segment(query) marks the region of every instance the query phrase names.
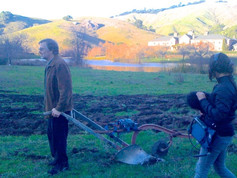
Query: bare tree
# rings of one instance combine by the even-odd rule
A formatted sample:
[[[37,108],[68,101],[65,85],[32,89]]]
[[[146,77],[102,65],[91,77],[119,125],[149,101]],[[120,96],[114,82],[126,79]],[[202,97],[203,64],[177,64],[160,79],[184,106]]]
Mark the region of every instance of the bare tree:
[[[75,25],[70,28],[70,29],[73,35],[73,39],[71,41],[72,49],[70,53],[71,53],[71,58],[72,56],[74,60],[76,64],[77,65],[83,65],[83,57],[86,53],[88,49],[88,44],[87,44],[85,39],[86,37],[86,28],[83,27],[78,25]]]
[[[2,36],[0,39],[0,48],[1,58],[3,59],[7,59],[7,64],[11,65],[13,59],[18,59],[22,57],[27,51],[23,44],[23,42],[26,37],[25,35],[20,35],[12,38],[10,38],[6,36]]]
[[[183,45],[179,45],[178,48],[178,53],[182,55],[182,67],[179,69],[182,71],[186,70],[185,69],[185,57],[190,55],[192,52],[193,54],[194,48],[192,45],[188,44],[181,44]]]
[[[184,62],[185,57],[190,55],[193,51],[194,50],[194,46],[190,45],[180,45],[178,48],[179,55],[180,54],[182,55],[182,59]]]
[[[160,46],[157,51],[157,55],[162,57],[163,59],[167,53],[168,49],[168,47],[164,46]]]
[[[201,73],[205,70],[203,70],[203,65],[204,61],[203,60],[205,56],[209,54],[210,50],[211,47],[209,43],[199,42],[201,43],[199,43],[195,45],[194,46],[195,55],[197,56],[199,60],[200,71]]]

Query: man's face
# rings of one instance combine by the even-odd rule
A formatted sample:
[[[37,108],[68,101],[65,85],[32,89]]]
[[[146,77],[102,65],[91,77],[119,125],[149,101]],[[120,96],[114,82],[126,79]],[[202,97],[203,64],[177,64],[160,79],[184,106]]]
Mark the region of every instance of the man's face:
[[[54,55],[53,56],[53,52],[48,49],[46,42],[42,42],[41,44],[40,42],[39,53],[41,57],[42,58],[48,60],[52,59]]]

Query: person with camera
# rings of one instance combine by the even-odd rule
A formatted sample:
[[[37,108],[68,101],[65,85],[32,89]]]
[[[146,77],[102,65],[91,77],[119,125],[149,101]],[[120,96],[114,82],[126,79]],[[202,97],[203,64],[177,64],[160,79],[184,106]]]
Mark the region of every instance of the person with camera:
[[[236,177],[225,165],[225,161],[227,153],[227,147],[231,144],[234,134],[234,130],[232,122],[235,118],[235,112],[237,105],[237,89],[236,84],[233,77],[234,67],[232,62],[226,54],[222,53],[218,53],[211,56],[209,64],[209,78],[211,81],[214,77],[217,81],[217,83],[214,87],[212,93],[208,94],[200,91],[195,93],[199,104],[200,110],[202,117],[206,123],[214,123],[216,126],[215,130],[216,130],[215,136],[212,142],[211,141],[210,149],[206,149],[201,147],[200,151],[200,155],[206,155],[204,156],[200,156],[196,166],[195,174],[195,178],[206,178],[211,167],[213,164],[215,170],[220,177],[236,178]]]

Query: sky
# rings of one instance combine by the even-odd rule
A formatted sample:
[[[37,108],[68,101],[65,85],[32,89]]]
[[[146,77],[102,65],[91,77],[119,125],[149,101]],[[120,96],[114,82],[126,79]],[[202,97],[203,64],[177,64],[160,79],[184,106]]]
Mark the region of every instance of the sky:
[[[69,15],[75,18],[86,16],[105,17],[109,17],[121,14],[121,13],[135,9],[140,10],[145,8],[148,9],[157,9],[179,4],[180,1],[184,4],[189,2],[200,1],[198,0],[2,0],[0,4],[0,12],[5,11],[9,11],[14,14],[28,17],[45,19],[50,20],[63,18],[65,16]],[[216,1],[214,0],[206,0],[209,1]]]

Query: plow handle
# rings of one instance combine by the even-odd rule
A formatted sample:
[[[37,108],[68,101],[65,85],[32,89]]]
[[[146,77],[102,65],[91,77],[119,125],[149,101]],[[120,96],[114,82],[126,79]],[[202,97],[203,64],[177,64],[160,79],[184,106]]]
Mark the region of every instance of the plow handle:
[[[94,132],[93,130],[82,123],[69,115],[66,114],[62,112],[61,115],[63,116],[68,120],[72,122],[77,126],[93,135],[101,140],[114,147],[115,149],[120,150],[121,148],[117,145],[104,137],[100,134]],[[52,111],[48,111],[46,112],[43,113],[44,116],[52,114]]]

